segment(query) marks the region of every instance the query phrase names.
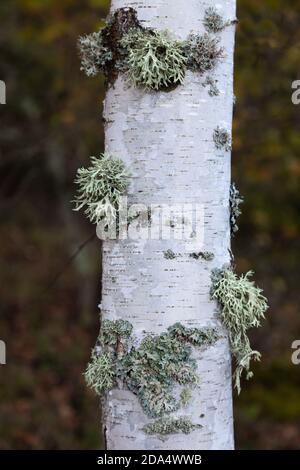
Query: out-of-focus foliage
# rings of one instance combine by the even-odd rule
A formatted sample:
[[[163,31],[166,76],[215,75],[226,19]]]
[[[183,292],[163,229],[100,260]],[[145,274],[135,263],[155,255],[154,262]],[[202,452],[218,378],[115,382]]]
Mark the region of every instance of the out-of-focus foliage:
[[[254,332],[251,340],[253,347],[262,352],[262,362],[254,367],[255,379],[247,385],[235,403],[237,446],[245,448],[289,449],[300,447],[299,402],[296,391],[300,376],[300,367],[291,365],[291,342],[300,338],[299,292],[300,222],[300,198],[299,194],[300,174],[300,107],[291,103],[291,83],[300,77],[300,3],[292,0],[238,0],[238,17],[240,21],[238,28],[235,70],[235,90],[237,101],[234,123],[233,162],[233,177],[245,199],[242,215],[239,220],[240,230],[234,240],[233,247],[239,271],[255,270],[257,283],[263,288],[270,304],[270,309],[264,326],[259,332]]]
[[[96,448],[100,446],[100,414],[95,413],[99,406],[98,400],[86,389],[83,373],[98,332],[99,324],[97,306],[100,294],[100,246],[96,237],[82,249],[71,264],[69,259],[91,235],[92,229],[79,214],[73,213],[71,202],[75,189],[73,182],[77,168],[89,164],[89,155],[101,153],[103,146],[103,131],[101,123],[101,104],[104,92],[102,79],[88,80],[80,70],[77,46],[78,36],[101,27],[110,2],[92,0],[1,0],[0,5],[1,30],[0,35],[0,76],[7,84],[7,105],[1,107],[0,155],[1,227],[1,279],[0,286],[1,300],[0,337],[7,343],[7,365],[0,368],[0,449],[18,448],[35,449]]]
[[[7,84],[7,105],[0,107],[1,123],[0,137],[1,223],[1,297],[0,338],[7,342],[7,365],[0,368],[0,448],[53,449],[99,447],[100,416],[95,414],[99,402],[84,384],[83,372],[98,332],[97,304],[100,296],[100,246],[96,239],[82,245],[91,236],[91,228],[82,216],[71,211],[76,169],[89,163],[89,155],[103,151],[103,129],[101,123],[101,104],[104,93],[103,78],[88,79],[81,71],[76,42],[79,36],[98,30],[104,23],[109,4],[107,0],[0,0],[0,78]],[[242,448],[300,448],[299,399],[300,368],[290,364],[291,342],[300,338],[299,291],[298,283],[300,215],[299,181],[300,177],[300,108],[291,104],[291,82],[300,78],[300,4],[294,0],[239,0],[235,84],[237,99],[234,127],[233,163],[234,180],[246,199],[233,247],[239,272],[255,269],[257,283],[263,287],[271,305],[266,325],[250,339],[253,347],[263,352],[262,362],[254,368],[255,379],[246,385],[235,404],[237,447]],[[68,260],[77,249],[79,253],[69,265]]]

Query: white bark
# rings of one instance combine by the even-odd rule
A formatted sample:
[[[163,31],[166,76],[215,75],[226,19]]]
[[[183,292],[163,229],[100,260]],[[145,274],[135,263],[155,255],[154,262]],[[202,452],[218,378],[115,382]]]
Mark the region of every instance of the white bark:
[[[212,269],[230,261],[229,193],[230,179],[230,153],[216,150],[213,140],[213,132],[217,125],[232,130],[234,25],[219,34],[227,54],[214,73],[220,92],[219,97],[211,97],[202,85],[204,78],[197,73],[187,72],[184,84],[169,92],[147,92],[126,85],[121,76],[107,93],[105,104],[106,132],[106,150],[124,161],[133,175],[129,193],[130,202],[148,204],[177,203],[202,204],[204,208],[204,242],[201,248],[214,253],[215,257],[211,262],[191,259],[188,253],[186,241],[170,240],[135,241],[131,240],[104,242],[103,250],[102,318],[113,320],[121,318],[132,322],[137,342],[148,333],[159,334],[178,321],[187,326],[202,327],[215,324],[222,330],[216,311],[216,305],[210,298],[210,274]],[[204,426],[188,435],[181,434],[171,435],[164,441],[155,436],[146,435],[141,429],[149,421],[135,396],[127,390],[112,390],[104,407],[104,424],[108,449],[204,449],[233,449],[233,437],[231,362],[226,333],[216,344],[204,350],[195,352],[201,382],[193,392],[192,404],[174,414],[189,416],[193,423]],[[192,32],[204,33],[203,20],[205,8],[216,5],[225,19],[235,19],[235,0],[116,0],[112,0],[112,10],[123,7],[134,7],[138,12],[138,16],[145,26],[160,29],[169,29],[178,39],[184,39]],[[165,259],[163,254],[168,248],[181,255],[173,260]]]

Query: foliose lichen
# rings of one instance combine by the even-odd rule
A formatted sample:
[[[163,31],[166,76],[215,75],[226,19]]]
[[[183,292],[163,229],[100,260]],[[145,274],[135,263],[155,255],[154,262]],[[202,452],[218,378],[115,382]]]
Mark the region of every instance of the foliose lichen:
[[[222,128],[218,126],[214,131],[213,135],[213,139],[216,147],[219,150],[223,150],[223,149],[227,152],[231,151],[232,146],[231,139],[229,132],[224,128]]]
[[[164,417],[159,419],[154,422],[148,424],[143,427],[143,431],[147,434],[151,435],[156,434],[164,436],[172,434],[176,434],[180,433],[189,434],[193,431],[197,429],[203,427],[198,424],[193,424],[189,418],[182,416],[179,417]]]
[[[182,43],[173,39],[167,31],[160,31],[136,29],[131,29],[122,39],[120,43],[121,47],[126,51],[126,61],[127,75],[131,83],[135,86],[142,86],[149,90],[150,89],[158,90],[182,83],[185,75],[186,63]]]
[[[235,183],[232,183],[230,187],[230,194],[229,198],[230,208],[230,224],[232,237],[239,229],[239,228],[237,224],[237,220],[239,216],[240,216],[242,212],[240,208],[240,206],[244,201],[244,199],[240,194],[239,190],[236,188]]]
[[[108,227],[116,219],[120,202],[121,196],[125,194],[129,184],[129,174],[125,167],[124,163],[119,159],[112,157],[108,154],[104,153],[99,157],[91,157],[91,167],[78,169],[75,182],[78,186],[78,190],[77,195],[74,201],[75,205],[74,211],[78,211],[85,207],[84,212],[91,222],[97,224],[103,220]]]
[[[130,344],[131,325],[126,322],[121,324],[113,321],[106,320],[102,325],[103,329],[99,336],[98,345],[93,351],[91,362],[88,366],[86,376],[89,385],[99,394],[116,386],[119,380],[138,397],[145,413],[150,417],[157,418],[174,411],[178,410],[182,403],[181,398],[177,398],[172,392],[175,385],[183,386],[197,384],[198,376],[196,372],[196,362],[191,358],[192,350],[191,346],[198,347],[207,346],[214,343],[218,338],[217,331],[213,328],[202,329],[188,328],[178,323],[168,328],[167,332],[154,336],[146,336],[137,348]],[[97,370],[103,374],[102,363],[99,359],[104,356],[106,365],[108,361],[112,373],[101,378],[97,377]]]
[[[211,297],[217,300],[220,306],[220,313],[222,321],[228,331],[231,349],[231,351],[235,359],[236,365],[234,376],[235,386],[239,394],[241,390],[241,386],[240,382],[242,373],[245,369],[246,375],[246,379],[250,379],[254,375],[250,370],[250,364],[251,360],[260,360],[260,353],[251,349],[250,342],[247,333],[250,328],[261,326],[261,321],[265,318],[264,314],[268,308],[267,300],[262,294],[262,290],[255,285],[250,279],[253,274],[251,271],[239,277],[231,268],[212,271],[212,282]]]
[[[126,320],[119,319],[115,321],[105,320],[102,322],[100,336],[100,343],[104,345],[113,347],[117,349],[121,340],[127,339],[131,336],[133,328],[131,323]]]

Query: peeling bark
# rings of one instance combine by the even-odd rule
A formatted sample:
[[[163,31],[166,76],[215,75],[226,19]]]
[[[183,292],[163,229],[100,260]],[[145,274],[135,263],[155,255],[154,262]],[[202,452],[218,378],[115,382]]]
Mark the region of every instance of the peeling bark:
[[[231,362],[227,335],[219,321],[216,303],[210,299],[211,270],[230,263],[230,225],[229,220],[230,152],[216,149],[212,134],[218,125],[232,131],[234,26],[230,26],[219,35],[226,54],[212,75],[218,81],[219,95],[211,97],[202,85],[203,79],[200,74],[187,71],[184,83],[168,93],[154,91],[150,92],[128,86],[121,74],[107,93],[104,108],[106,151],[121,158],[131,171],[132,179],[128,195],[130,203],[155,204],[201,204],[204,209],[204,241],[192,249],[193,240],[130,240],[108,241],[103,243],[102,319],[125,319],[132,323],[137,344],[147,334],[159,334],[177,321],[189,327],[217,326],[223,337],[209,348],[194,352],[201,381],[193,391],[191,403],[171,416],[187,416],[196,425],[202,425],[190,434],[173,434],[162,440],[157,436],[148,435],[141,429],[151,421],[144,413],[136,396],[126,389],[115,389],[109,392],[103,406],[104,425],[108,449],[179,449],[233,449]],[[203,19],[206,8],[217,5],[211,0],[112,0],[111,12],[119,8],[130,7],[137,9],[139,20],[143,26],[160,29],[168,29],[179,39],[186,39],[191,32],[204,33]],[[224,0],[218,4],[225,20],[235,19],[235,0]],[[204,251],[215,254],[210,261],[193,259],[189,253]],[[165,258],[164,254],[168,249],[179,255],[172,259]]]

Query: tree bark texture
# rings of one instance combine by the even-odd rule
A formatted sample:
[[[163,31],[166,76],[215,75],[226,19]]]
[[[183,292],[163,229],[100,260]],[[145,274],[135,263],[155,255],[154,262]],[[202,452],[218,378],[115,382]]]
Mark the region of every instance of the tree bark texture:
[[[211,97],[203,83],[205,77],[196,72],[187,71],[184,83],[171,91],[147,91],[129,86],[121,75],[107,93],[104,106],[106,151],[124,161],[132,175],[128,196],[130,203],[155,204],[200,204],[203,208],[203,244],[198,249],[215,253],[212,261],[196,260],[189,256],[189,240],[127,240],[107,241],[103,242],[102,319],[126,319],[132,323],[137,343],[147,334],[159,334],[178,321],[188,327],[216,326],[223,335],[214,345],[193,353],[197,361],[200,383],[192,390],[193,398],[183,413],[202,427],[189,434],[173,434],[162,440],[158,437],[145,434],[142,430],[143,426],[151,421],[144,413],[136,396],[126,389],[115,389],[109,392],[103,406],[104,430],[108,449],[137,449],[141,450],[162,449],[232,449],[234,445],[233,434],[231,360],[227,336],[218,318],[216,303],[210,299],[211,271],[230,262],[229,190],[231,178],[231,153],[216,149],[213,139],[213,133],[217,126],[232,130],[234,26],[230,26],[219,34],[226,54],[212,75],[218,80],[219,96]],[[204,33],[203,18],[207,7],[216,7],[225,20],[235,18],[237,1],[231,0],[111,0],[111,11],[125,7],[132,7],[137,10],[139,19],[144,26],[169,31],[177,38],[183,40],[191,33]],[[173,259],[165,259],[164,252],[170,248],[177,256]],[[182,409],[173,415],[182,415]]]

